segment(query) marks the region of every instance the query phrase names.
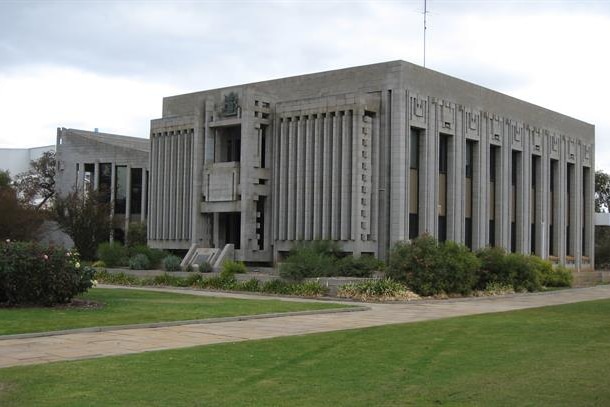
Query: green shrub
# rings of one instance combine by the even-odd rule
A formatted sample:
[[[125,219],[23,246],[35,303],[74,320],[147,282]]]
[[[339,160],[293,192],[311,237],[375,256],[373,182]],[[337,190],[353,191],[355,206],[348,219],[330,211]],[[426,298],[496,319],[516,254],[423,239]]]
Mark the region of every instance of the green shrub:
[[[127,248],[119,242],[104,242],[99,245],[97,254],[99,259],[105,263],[110,268],[125,266],[128,264],[128,259],[129,257]]]
[[[185,280],[185,285],[189,287],[199,287],[203,279],[203,275],[202,277],[201,274],[194,273],[194,274],[188,276]]]
[[[168,255],[162,260],[164,270],[169,271],[181,271],[181,259],[178,257],[174,255]]]
[[[241,282],[237,283],[237,285],[234,289],[241,291],[254,292],[258,292],[260,289],[261,284],[260,284],[259,280],[253,278],[246,281]]]
[[[261,291],[265,293],[279,294],[284,295],[288,295],[292,293],[291,283],[278,279],[274,280],[271,280],[264,283],[261,288]]]
[[[515,291],[539,291],[542,287],[542,283],[543,275],[548,273],[551,269],[551,263],[534,256],[525,255],[518,253],[511,253],[507,254],[503,249],[497,248],[489,248],[479,251],[477,254],[482,264],[479,273],[479,280],[476,287],[483,290],[489,283],[497,283],[503,285],[511,285]]]
[[[286,279],[294,281],[299,281],[305,278],[310,278],[333,275],[336,265],[337,259],[340,254],[337,243],[328,241],[312,241],[310,242],[301,242],[295,245],[288,256],[280,267],[280,276]]]
[[[332,274],[336,276],[355,277],[371,277],[374,271],[381,270],[383,266],[383,262],[372,256],[361,256],[357,258],[353,256],[347,256],[336,261],[336,272]]]
[[[166,273],[154,277],[152,281],[154,285],[171,286],[180,287],[184,287],[188,286],[186,279],[179,277]]]
[[[477,281],[477,271],[480,267],[480,262],[466,246],[451,242],[440,244],[431,236],[426,235],[409,242],[398,242],[392,249],[390,256],[390,263],[385,275],[391,278],[404,283],[415,292],[420,295],[429,296],[444,293],[452,293],[467,294],[471,292]]]
[[[406,286],[389,278],[372,280],[358,283],[349,283],[340,287],[337,293],[338,297],[355,299],[363,301],[378,300],[376,301],[399,300],[410,300],[420,298],[418,295],[408,290]]]
[[[139,222],[130,222],[128,226],[126,237],[126,246],[131,247],[138,245],[147,245],[147,227],[145,223]]]
[[[99,283],[103,283],[117,285],[134,286],[145,285],[143,279],[123,273],[110,273],[105,270],[97,270],[94,275],[95,280]]]
[[[150,267],[154,269],[159,268],[164,257],[168,256],[168,253],[162,250],[156,249],[151,248],[145,245],[134,245],[136,246],[129,247],[128,250],[130,256],[134,256],[137,254],[143,254],[149,259],[150,263]]]
[[[238,288],[238,284],[234,276],[220,276],[216,277],[212,277],[203,279],[200,286],[201,288],[223,290],[233,290]]]
[[[481,262],[466,246],[450,241],[448,241],[440,246],[441,258],[441,269],[438,273],[438,278],[442,281],[438,288],[447,293],[458,293],[464,295],[470,294],[477,282],[478,278],[477,273],[481,266]]]
[[[16,242],[5,241],[0,244],[0,304],[14,305],[23,304],[50,305],[69,302],[73,297],[88,290],[92,285],[94,270],[89,267],[81,267],[79,258],[76,253],[51,246],[45,246],[34,243]]]
[[[228,277],[233,276],[236,274],[242,274],[247,272],[247,268],[243,262],[228,260],[222,264],[221,276]]]
[[[531,292],[538,291],[542,288],[541,280],[542,276],[539,268],[539,264],[535,256],[524,255],[519,253],[511,253],[506,256],[506,267],[509,273],[512,277],[513,288],[517,291],[527,291]]]
[[[305,282],[289,284],[289,290],[291,295],[305,296],[310,297],[316,297],[324,295],[329,290],[318,281],[305,281]]]
[[[438,272],[442,269],[442,264],[440,248],[435,239],[427,235],[425,235],[410,242],[397,242],[392,249],[390,255],[390,262],[386,272],[386,276],[400,282],[407,284],[412,290],[421,295],[432,295],[440,293],[443,288],[442,281],[439,280]]]
[[[481,262],[481,266],[478,273],[477,289],[485,290],[488,284],[493,283],[498,283],[504,285],[513,285],[512,277],[506,269],[505,264],[506,251],[502,248],[496,247],[489,247],[479,250],[476,254]]]
[[[150,269],[150,261],[148,257],[146,255],[142,254],[136,254],[129,259],[129,268],[135,270],[146,270]]]
[[[105,262],[98,260],[99,261],[95,261],[92,265],[92,267],[97,268],[101,268],[103,269],[107,267]]]
[[[541,282],[543,286],[548,287],[571,287],[573,282],[573,275],[571,271],[563,266],[559,265],[554,268],[551,267],[550,271],[544,274],[543,274]]]
[[[199,264],[198,269],[200,273],[208,273],[213,272],[213,268],[211,264],[207,262],[202,262],[204,263]]]

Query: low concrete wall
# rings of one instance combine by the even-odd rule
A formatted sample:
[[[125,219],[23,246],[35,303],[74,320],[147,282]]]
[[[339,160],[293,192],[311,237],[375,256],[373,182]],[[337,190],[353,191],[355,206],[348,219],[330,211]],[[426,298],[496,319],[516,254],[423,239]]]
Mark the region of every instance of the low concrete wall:
[[[376,278],[331,277],[322,277],[318,278],[310,278],[305,281],[318,281],[322,286],[327,287],[329,291],[329,295],[336,295],[338,288],[349,283],[355,283],[378,279]],[[112,274],[117,274],[121,273],[142,278],[149,278],[165,274],[166,273],[178,277],[187,277],[196,273],[194,272],[169,272],[162,270],[136,270],[116,268],[108,268],[107,271]],[[236,281],[247,281],[251,279],[256,279],[263,283],[274,280],[281,279],[278,275],[264,272],[251,272],[235,275]],[[221,274],[218,272],[213,272],[209,273],[198,273],[205,277],[217,277]]]

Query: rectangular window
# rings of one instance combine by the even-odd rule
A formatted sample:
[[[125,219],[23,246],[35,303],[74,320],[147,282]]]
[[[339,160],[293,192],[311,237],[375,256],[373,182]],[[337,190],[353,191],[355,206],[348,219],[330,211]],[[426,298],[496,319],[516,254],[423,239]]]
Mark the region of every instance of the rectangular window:
[[[410,154],[410,169],[419,169],[419,152],[420,134],[420,130],[411,127],[410,138],[410,144],[409,148]]]
[[[114,214],[125,214],[126,210],[127,181],[127,166],[116,166],[115,196],[114,209]]]
[[[130,208],[130,214],[141,214],[142,196],[142,168],[132,168],[131,171],[131,185]]]
[[[472,178],[473,174],[473,158],[474,142],[470,140],[467,140],[466,143],[465,166],[465,174],[466,178]]]
[[[490,164],[489,169],[489,178],[490,182],[495,182],[496,180],[496,164],[499,147],[495,146],[490,146],[490,150],[489,161]]]
[[[447,173],[448,161],[448,136],[444,134],[440,134],[439,137],[439,173]]]
[[[112,163],[100,163],[99,168],[99,184],[98,188],[99,192],[99,198],[101,203],[110,203],[111,193]]]

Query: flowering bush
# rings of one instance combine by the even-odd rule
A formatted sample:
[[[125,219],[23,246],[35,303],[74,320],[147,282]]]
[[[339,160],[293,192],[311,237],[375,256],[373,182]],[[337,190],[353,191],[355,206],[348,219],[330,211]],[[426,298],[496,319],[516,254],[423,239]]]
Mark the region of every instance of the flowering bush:
[[[69,302],[73,297],[88,290],[92,285],[93,269],[81,266],[77,253],[52,246],[44,246],[34,243],[3,241],[0,245],[0,304],[12,305],[23,304],[50,305]]]

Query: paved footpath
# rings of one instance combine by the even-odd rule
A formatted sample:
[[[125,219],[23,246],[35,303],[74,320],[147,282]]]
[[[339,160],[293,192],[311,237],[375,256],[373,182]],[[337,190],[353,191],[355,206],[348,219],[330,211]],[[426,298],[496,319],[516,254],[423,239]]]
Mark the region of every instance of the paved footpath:
[[[261,339],[314,333],[438,319],[459,316],[499,312],[610,298],[610,285],[531,294],[521,294],[508,296],[424,301],[390,304],[365,304],[371,308],[366,311],[292,316],[201,324],[195,324],[150,328],[140,328],[100,332],[90,332],[19,339],[0,339],[0,368],[12,366],[36,364],[65,360],[73,360],[222,343]],[[165,291],[204,296],[218,296],[234,298],[276,299],[278,298],[241,294],[217,293],[176,289],[163,289]],[[286,301],[305,301],[301,299],[279,298]]]

